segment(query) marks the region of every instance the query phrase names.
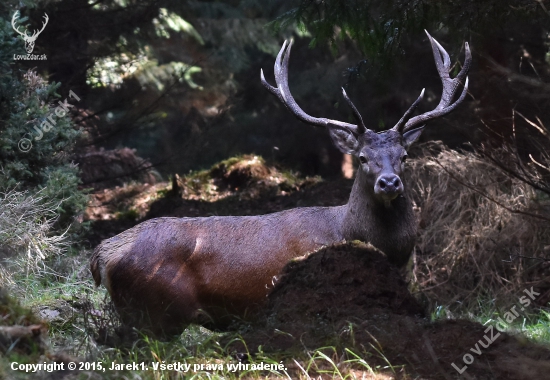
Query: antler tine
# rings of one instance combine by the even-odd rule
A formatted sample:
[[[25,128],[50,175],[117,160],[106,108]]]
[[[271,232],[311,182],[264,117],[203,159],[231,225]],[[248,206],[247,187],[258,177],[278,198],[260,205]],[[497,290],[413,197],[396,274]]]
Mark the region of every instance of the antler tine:
[[[348,130],[357,135],[364,132],[358,125],[352,124],[330,119],[313,117],[304,112],[296,102],[291,94],[288,84],[288,64],[292,45],[292,41],[287,45],[287,41],[285,41],[277,56],[274,66],[274,74],[277,87],[272,86],[266,81],[262,69],[261,72],[261,82],[272,94],[276,95],[279,99],[296,117],[302,121],[315,126],[335,127]]]
[[[274,73],[277,86],[279,89],[282,98],[285,104],[290,110],[296,114],[296,111],[301,111],[300,113],[304,116],[309,116],[299,107],[290,94],[290,91],[288,83],[288,66],[290,53],[293,41],[291,40],[288,46],[285,51],[286,41],[278,55],[276,60]]]
[[[441,99],[437,107],[433,110],[414,117],[407,121],[401,132],[405,132],[420,124],[423,124],[430,120],[444,116],[454,110],[464,99],[468,90],[468,77],[466,76],[470,68],[472,59],[468,42],[465,43],[465,60],[462,68],[458,75],[453,79],[450,78],[451,61],[449,55],[443,47],[426,31],[432,47],[434,58],[438,72],[442,82],[443,87]],[[454,103],[452,101],[460,84],[465,78],[464,87],[460,96]]]
[[[353,111],[354,116],[357,120],[358,124],[357,132],[360,134],[365,133],[367,129],[364,123],[361,115],[349,97],[348,97],[346,92],[344,88],[342,88],[342,92],[343,96],[347,103]]]
[[[286,106],[287,106],[281,93],[277,87],[274,87],[269,84],[265,79],[264,72],[263,74],[263,69],[261,69],[261,83],[273,94],[277,96],[282,103]],[[282,47],[279,52],[276,59],[274,66],[274,70],[275,74],[279,71],[279,65],[280,59],[286,47],[287,43],[287,41],[285,40]]]
[[[438,71],[442,77],[449,77],[449,70],[451,61],[449,55],[444,48],[440,45],[438,41],[433,38],[427,31],[425,31],[429,37],[436,65]]]
[[[35,33],[34,31],[33,36],[36,35],[40,35],[44,30],[48,23],[49,19],[48,15],[46,14],[42,17],[46,20],[43,23],[42,29],[39,31],[35,30]]]
[[[409,119],[416,108],[422,99],[423,99],[425,91],[425,88],[422,90],[420,95],[413,103],[398,122],[392,129],[398,132],[403,133],[403,128],[405,124]]]
[[[456,78],[460,80],[461,82],[466,77],[469,71],[471,65],[472,59],[471,53],[468,42],[465,42],[465,61],[461,70],[459,73]]]
[[[13,16],[12,19],[11,23],[14,30],[18,33],[23,36],[27,36],[25,31],[25,33],[20,32],[18,28],[15,23],[17,19],[18,19],[20,15],[19,11],[16,11]]]

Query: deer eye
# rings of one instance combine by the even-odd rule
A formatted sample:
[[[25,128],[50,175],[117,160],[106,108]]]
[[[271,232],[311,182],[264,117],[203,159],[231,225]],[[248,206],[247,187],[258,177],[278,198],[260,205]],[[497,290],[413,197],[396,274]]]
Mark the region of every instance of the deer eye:
[[[360,158],[359,159],[362,164],[365,164],[367,161],[366,157],[362,155],[358,157]]]
[[[408,156],[407,154],[406,154],[402,156],[401,160],[403,163],[407,160]]]

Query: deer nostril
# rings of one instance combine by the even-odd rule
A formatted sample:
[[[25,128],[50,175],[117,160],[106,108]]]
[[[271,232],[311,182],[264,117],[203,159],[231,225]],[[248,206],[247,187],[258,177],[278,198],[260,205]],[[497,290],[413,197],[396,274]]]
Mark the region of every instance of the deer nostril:
[[[379,194],[383,194],[389,196],[396,196],[403,191],[403,186],[401,180],[398,175],[392,174],[385,174],[378,178],[375,187],[375,192]]]

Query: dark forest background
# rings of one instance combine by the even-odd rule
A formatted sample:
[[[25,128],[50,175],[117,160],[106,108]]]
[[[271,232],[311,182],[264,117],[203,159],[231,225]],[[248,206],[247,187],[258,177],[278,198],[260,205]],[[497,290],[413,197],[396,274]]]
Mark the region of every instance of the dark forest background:
[[[259,83],[260,68],[273,83],[273,61],[284,39],[295,39],[289,81],[297,102],[312,115],[352,121],[350,111],[342,102],[340,87],[344,87],[372,129],[392,127],[425,86],[428,94],[419,111],[433,109],[439,100],[441,88],[424,28],[446,47],[459,68],[464,40],[469,42],[474,55],[468,100],[451,116],[431,123],[423,140],[440,139],[454,148],[468,141],[476,144],[512,132],[513,110],[544,122],[548,117],[548,52],[550,16],[544,1],[320,1],[172,1],[80,0],[76,1],[47,1],[3,2],[1,8],[3,23],[9,23],[15,10],[21,10],[20,25],[38,29],[44,13],[49,14],[49,23],[37,40],[34,54],[47,54],[47,61],[14,61],[7,53],[2,59],[3,71],[20,78],[28,70],[34,70],[47,82],[60,84],[56,91],[63,99],[71,90],[81,98],[74,112],[74,128],[80,129],[80,137],[62,150],[85,172],[82,185],[98,186],[105,178],[90,166],[97,165],[96,151],[135,148],[137,156],[144,158],[166,179],[169,175],[205,167],[234,154],[256,153],[306,174],[340,176],[342,156],[329,142],[325,132],[297,122]],[[14,51],[24,53],[22,41],[5,25],[6,38],[11,37]],[[0,158],[25,160],[25,154],[4,147]],[[31,125],[18,129],[21,136],[32,130]]]

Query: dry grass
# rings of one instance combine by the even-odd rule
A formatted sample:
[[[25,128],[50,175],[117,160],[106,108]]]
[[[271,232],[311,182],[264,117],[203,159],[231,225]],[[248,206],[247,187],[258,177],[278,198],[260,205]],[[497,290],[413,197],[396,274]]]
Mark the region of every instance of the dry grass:
[[[420,158],[411,161],[409,183],[413,184],[414,199],[418,207],[420,228],[417,244],[413,275],[419,289],[423,291],[432,302],[474,312],[486,300],[498,300],[505,302],[512,297],[516,299],[524,289],[532,286],[542,292],[536,303],[548,302],[550,284],[548,262],[550,247],[550,201],[548,195],[509,175],[502,169],[489,160],[476,153],[460,153],[436,143],[422,146],[423,153]]]
[[[63,253],[70,244],[65,233],[59,235],[50,233],[59,215],[57,210],[61,202],[44,199],[40,191],[34,194],[24,191],[19,191],[11,189],[0,193],[0,260],[9,260],[18,267],[27,272],[36,270],[42,264],[47,257]],[[11,275],[3,265],[0,269],[0,287],[11,283]]]

